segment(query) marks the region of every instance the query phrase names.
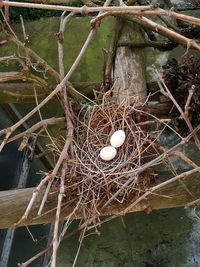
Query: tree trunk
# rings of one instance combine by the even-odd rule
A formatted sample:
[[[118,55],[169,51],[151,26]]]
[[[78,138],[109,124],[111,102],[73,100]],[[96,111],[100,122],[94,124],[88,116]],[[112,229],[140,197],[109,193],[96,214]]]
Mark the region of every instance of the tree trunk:
[[[126,99],[129,103],[133,103],[137,97],[141,102],[145,101],[147,93],[146,86],[146,78],[145,72],[146,68],[145,55],[144,49],[133,48],[126,46],[116,48],[116,56],[114,66],[114,78],[115,84],[114,82],[113,98],[115,102],[121,102]],[[118,42],[130,43],[135,43],[143,41],[143,37],[140,29],[138,24],[125,21],[121,21],[123,24],[120,36]]]

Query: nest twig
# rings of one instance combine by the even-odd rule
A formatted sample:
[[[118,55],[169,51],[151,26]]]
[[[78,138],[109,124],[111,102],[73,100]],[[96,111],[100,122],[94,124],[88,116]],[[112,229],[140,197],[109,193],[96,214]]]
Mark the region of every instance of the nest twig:
[[[68,167],[66,171],[65,192],[67,199],[73,199],[76,210],[86,220],[92,222],[100,215],[102,210],[111,197],[122,187],[129,178],[133,176],[132,182],[120,192],[116,198],[112,201],[112,205],[120,205],[124,208],[131,201],[137,198],[146,191],[146,189],[155,184],[157,175],[154,170],[150,167],[134,176],[134,172],[142,167],[146,163],[159,155],[153,144],[159,134],[159,130],[153,139],[145,127],[138,126],[138,117],[143,120],[147,120],[148,116],[135,109],[134,105],[130,106],[125,103],[117,104],[111,104],[109,101],[100,105],[84,106],[77,117],[77,122],[74,140],[74,157],[68,163]],[[108,145],[111,136],[117,129],[123,129],[126,134],[126,138],[125,142],[121,147],[117,149],[117,155],[112,161],[106,162],[101,159],[99,155],[102,148]]]

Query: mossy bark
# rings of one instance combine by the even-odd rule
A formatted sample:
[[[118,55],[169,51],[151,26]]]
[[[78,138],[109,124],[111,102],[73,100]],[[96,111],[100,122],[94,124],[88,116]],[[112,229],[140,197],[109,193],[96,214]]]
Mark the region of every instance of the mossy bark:
[[[146,65],[145,50],[137,48],[132,48],[128,46],[124,46],[120,47],[117,47],[116,52],[116,56],[114,66],[114,81],[115,81],[113,93],[113,97],[114,101],[121,103],[125,99],[130,102],[134,102],[136,98],[141,101],[145,101],[147,93],[146,86]],[[143,36],[140,28],[137,24],[121,20],[121,23],[123,23],[121,34],[118,41],[125,43],[137,43],[143,41]]]

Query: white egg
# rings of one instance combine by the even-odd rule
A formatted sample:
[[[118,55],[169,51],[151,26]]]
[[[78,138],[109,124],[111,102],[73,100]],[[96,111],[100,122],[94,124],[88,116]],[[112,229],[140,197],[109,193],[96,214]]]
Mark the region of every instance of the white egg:
[[[122,130],[118,130],[116,131],[112,134],[112,135],[110,139],[111,146],[115,147],[116,148],[117,148],[123,145],[124,142],[126,137],[125,132]]]
[[[117,151],[114,147],[110,146],[108,146],[104,147],[102,150],[101,148],[100,155],[101,159],[105,161],[109,161],[111,160],[116,156],[117,152]]]

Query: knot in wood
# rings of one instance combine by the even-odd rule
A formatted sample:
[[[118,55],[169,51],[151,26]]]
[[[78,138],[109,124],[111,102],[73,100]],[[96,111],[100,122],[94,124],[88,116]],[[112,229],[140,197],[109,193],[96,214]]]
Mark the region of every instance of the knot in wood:
[[[88,8],[85,4],[81,9],[81,13],[83,16],[87,16],[88,14]]]

